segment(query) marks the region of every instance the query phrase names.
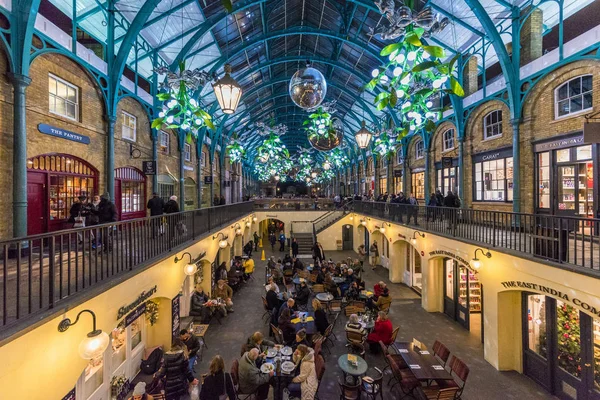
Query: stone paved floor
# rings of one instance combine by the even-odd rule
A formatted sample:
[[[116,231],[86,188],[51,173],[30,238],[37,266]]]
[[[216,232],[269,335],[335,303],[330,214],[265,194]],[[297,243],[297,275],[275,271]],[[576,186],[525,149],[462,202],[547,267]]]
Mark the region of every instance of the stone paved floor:
[[[463,398],[466,400],[525,399],[529,400],[554,398],[527,377],[515,372],[499,372],[483,359],[483,349],[479,339],[441,313],[429,313],[421,308],[419,296],[403,284],[390,284],[387,278],[387,271],[379,266],[374,272],[368,267],[363,276],[369,288],[381,279],[387,282],[394,300],[390,312],[390,318],[394,326],[401,326],[397,340],[410,340],[415,337],[430,347],[435,339],[442,341],[452,352],[457,354],[471,368]],[[230,368],[232,359],[240,357],[240,347],[254,331],[261,330],[266,336],[269,328],[261,319],[263,309],[260,297],[264,292],[263,283],[266,261],[258,261],[254,279],[234,295],[234,313],[222,320],[222,325],[214,324],[210,326],[206,336],[208,348],[204,350],[203,359],[196,367],[197,375],[207,372],[211,357],[219,353],[226,362],[226,369]],[[337,363],[338,356],[346,353],[344,327],[347,318],[341,315],[335,331],[339,340],[332,349],[332,355],[326,354],[326,371],[319,392],[319,397],[326,400],[339,398],[339,389],[336,381],[342,376]],[[366,359],[369,366],[383,369],[385,363],[381,355],[374,356],[367,352]],[[355,256],[352,251],[326,253],[335,260],[341,260],[349,256]],[[400,399],[397,392],[392,393],[386,385],[384,389],[384,399]],[[272,254],[271,249],[266,249],[267,257]],[[283,253],[274,252],[276,256]],[[385,381],[387,384],[388,370]]]

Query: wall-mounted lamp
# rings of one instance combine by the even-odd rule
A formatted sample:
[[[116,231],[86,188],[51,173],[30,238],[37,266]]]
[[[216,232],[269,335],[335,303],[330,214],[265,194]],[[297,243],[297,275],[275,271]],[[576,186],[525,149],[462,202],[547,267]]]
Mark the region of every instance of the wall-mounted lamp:
[[[242,235],[242,231],[241,227],[239,223],[237,223],[231,227],[233,228],[231,229],[235,229],[235,234],[236,236],[240,236]]]
[[[250,228],[251,226],[251,222],[249,221],[247,222],[245,223],[247,224],[245,224],[247,228]]]
[[[361,225],[366,227],[367,225],[367,221],[363,219],[361,219],[360,222]]]
[[[183,260],[183,259],[187,254],[189,257],[189,263],[187,263],[184,267],[184,271],[185,275],[190,276],[194,275],[197,271],[198,270],[197,265],[197,261],[203,258],[206,254],[206,252],[203,252],[194,260],[189,252],[185,252],[180,256],[182,257],[175,257],[174,262],[177,263]]]
[[[485,256],[487,258],[491,258],[492,254],[488,250],[484,250],[480,248],[477,248],[474,253],[474,257],[470,262],[471,267],[476,270],[480,269],[481,267],[481,260],[477,258],[477,252],[480,251],[484,257]]]
[[[255,215],[252,220],[254,221],[252,222],[257,222],[258,219]]]
[[[419,235],[421,238],[425,238],[425,234],[419,231],[415,231],[411,240],[411,243],[416,246],[417,240],[416,236]]]
[[[350,220],[353,221],[354,217],[352,213],[349,217]]]
[[[93,325],[92,329],[80,343],[78,349],[80,357],[84,359],[91,359],[96,358],[102,355],[108,346],[110,341],[110,338],[108,334],[96,328],[96,315],[90,310],[86,309],[79,312],[74,323],[68,318],[63,319],[59,324],[58,329],[59,332],[65,332],[70,327],[77,324],[82,313],[91,313]]]
[[[381,227],[376,226],[376,227],[382,234],[385,233],[386,225],[389,227],[391,227],[391,224],[384,222],[383,223]]]
[[[227,239],[228,239],[228,235],[226,235],[221,232],[218,233],[218,234],[212,237],[213,240],[217,239],[221,236],[221,240],[219,242],[219,247],[223,249],[223,248],[227,247],[228,244]]]

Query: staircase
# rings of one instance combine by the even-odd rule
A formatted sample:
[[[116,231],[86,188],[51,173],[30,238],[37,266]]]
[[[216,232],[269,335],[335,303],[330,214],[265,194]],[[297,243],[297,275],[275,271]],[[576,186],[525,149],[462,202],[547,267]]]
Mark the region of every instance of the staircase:
[[[315,241],[316,239],[316,235],[329,227],[337,222],[351,212],[352,207],[352,201],[342,208],[335,210],[328,212],[330,213],[325,214],[313,221],[313,230]]]
[[[307,254],[312,254],[313,238],[313,234],[309,233],[297,233],[293,235],[296,239],[298,244],[298,250],[300,255]]]

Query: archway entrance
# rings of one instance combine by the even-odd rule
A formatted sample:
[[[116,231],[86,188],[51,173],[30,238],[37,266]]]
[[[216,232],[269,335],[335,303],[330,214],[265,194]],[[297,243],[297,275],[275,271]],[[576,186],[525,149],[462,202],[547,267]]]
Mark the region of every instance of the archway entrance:
[[[184,204],[184,210],[193,210],[197,208],[197,185],[195,181],[191,177],[187,177],[184,182],[184,191],[185,195]]]
[[[123,167],[115,169],[115,205],[119,214],[119,220],[125,220],[138,218],[142,218],[146,216],[146,177],[139,169],[132,167]]]

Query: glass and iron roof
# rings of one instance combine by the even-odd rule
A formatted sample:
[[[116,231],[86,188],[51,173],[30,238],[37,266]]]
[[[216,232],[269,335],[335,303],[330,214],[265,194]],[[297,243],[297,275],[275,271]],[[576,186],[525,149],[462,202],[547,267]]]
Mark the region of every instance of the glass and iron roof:
[[[210,84],[205,85],[199,96],[222,129],[218,131],[227,136],[234,131],[241,135],[250,147],[258,144],[261,140],[252,134],[256,122],[282,123],[288,125],[288,133],[281,139],[291,148],[308,145],[302,125],[308,114],[292,102],[288,94],[288,84],[292,75],[309,61],[324,74],[328,83],[327,101],[336,101],[337,114],[343,121],[347,140],[353,144],[353,135],[364,118],[370,126],[375,126],[384,115],[373,106],[373,100],[378,91],[361,93],[364,86],[371,78],[371,71],[385,63],[379,51],[394,40],[384,40],[370,33],[387,19],[374,2],[367,0],[232,0],[232,12],[226,12],[223,0],[120,0],[114,4],[117,27],[113,45],[117,53],[131,23],[140,17],[144,24],[129,53],[128,66],[148,80],[152,80],[155,56],[158,64],[175,67],[179,60],[185,60],[187,69],[198,68],[222,76],[224,63],[229,62],[233,68],[233,77],[243,86],[243,97],[236,113],[227,117],[220,112]],[[487,32],[465,0],[411,0],[413,8],[419,10],[428,5],[448,21],[446,27],[432,36],[429,41],[445,48],[448,58],[457,52],[477,54],[479,66],[489,67],[498,61]],[[559,22],[559,6],[555,0],[479,0],[493,22],[505,43],[511,43],[510,28],[514,6],[521,9],[534,5],[542,9],[545,29],[549,30]],[[70,18],[75,18],[79,27],[100,42],[107,44],[107,27],[108,3],[101,0],[49,0]],[[563,0],[564,19],[594,0]],[[383,0],[385,5],[395,0]],[[396,0],[395,7],[403,4]]]

